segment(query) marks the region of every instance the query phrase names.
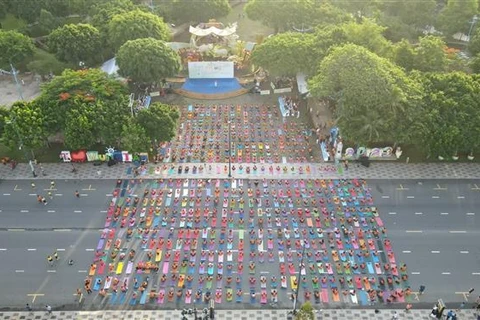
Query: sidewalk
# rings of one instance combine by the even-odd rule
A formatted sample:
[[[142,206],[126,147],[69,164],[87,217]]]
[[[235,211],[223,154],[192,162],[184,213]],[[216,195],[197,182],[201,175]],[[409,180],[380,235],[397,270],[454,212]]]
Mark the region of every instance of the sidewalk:
[[[480,163],[441,163],[409,164],[397,162],[372,162],[369,168],[350,163],[349,169],[339,173],[332,164],[272,164],[273,168],[279,166],[283,169],[278,173],[275,169],[272,175],[268,169],[271,164],[257,164],[257,173],[253,172],[253,164],[231,164],[237,168],[231,173],[234,178],[253,179],[290,179],[295,178],[332,179],[345,178],[350,179],[354,178],[375,179],[480,179]],[[46,176],[41,175],[40,167],[36,166],[37,179],[122,179],[133,178],[132,169],[135,166],[131,163],[122,163],[109,167],[105,164],[98,166],[88,163],[75,164],[78,173],[71,173],[72,166],[68,163],[50,163],[42,165]],[[164,178],[227,178],[227,173],[223,170],[229,165],[224,163],[204,164],[205,168],[202,173],[192,174],[192,169],[195,164],[198,168],[201,164],[197,163],[187,164],[165,164],[168,168],[174,166],[173,170],[161,170],[163,164],[156,165],[148,163],[146,173],[139,176],[139,178],[153,179]],[[7,165],[0,165],[0,179],[11,180],[34,179],[29,164],[17,164],[17,168],[13,170]],[[179,165],[183,167],[190,166],[190,174],[178,174],[177,169]],[[312,169],[308,175],[305,169],[307,165]],[[289,168],[287,173],[282,173],[285,166]],[[238,168],[242,165],[244,173],[240,173]],[[299,174],[299,167],[303,167],[303,174]],[[250,174],[246,173],[246,167],[250,167]],[[263,165],[266,171],[260,170]],[[292,173],[291,167],[295,168]],[[207,168],[211,165],[212,169]]]
[[[111,320],[120,320],[124,319],[141,320],[151,320],[155,319],[170,320],[181,320],[181,310],[171,310],[143,311],[139,310],[137,311],[53,311],[51,315],[43,311],[37,311],[32,313],[26,312],[0,312],[0,320],[18,320],[23,319],[27,320],[31,319],[40,320],[46,319],[71,320],[94,320],[98,319]],[[431,309],[422,309],[412,310],[408,313],[403,312],[405,310],[381,309],[377,315],[373,309],[326,309],[317,312],[317,319],[346,320],[374,319],[377,320],[391,320],[395,311],[397,311],[399,320],[406,319],[410,320],[431,319],[430,316]],[[286,320],[288,310],[215,310],[215,319],[224,320]],[[472,309],[468,310],[462,310],[457,312],[458,319],[477,319]],[[193,315],[189,315],[187,319],[193,319]],[[448,313],[447,309],[444,314]]]

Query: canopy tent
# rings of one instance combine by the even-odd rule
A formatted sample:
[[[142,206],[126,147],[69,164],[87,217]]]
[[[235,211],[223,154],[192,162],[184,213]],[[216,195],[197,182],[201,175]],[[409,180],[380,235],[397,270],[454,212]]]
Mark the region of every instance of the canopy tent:
[[[308,85],[306,79],[306,75],[303,73],[297,73],[296,77],[298,90],[300,94],[304,95],[305,94],[309,93]]]
[[[116,75],[119,69],[119,68],[116,62],[116,58],[111,58],[103,63],[100,69],[109,75]]]
[[[213,26],[205,29],[196,27],[190,26],[189,31],[191,34],[197,36],[202,37],[213,34],[219,36],[224,37],[232,35],[236,33],[237,26],[238,25],[234,24],[231,26],[227,27],[223,29],[219,29],[219,28]]]

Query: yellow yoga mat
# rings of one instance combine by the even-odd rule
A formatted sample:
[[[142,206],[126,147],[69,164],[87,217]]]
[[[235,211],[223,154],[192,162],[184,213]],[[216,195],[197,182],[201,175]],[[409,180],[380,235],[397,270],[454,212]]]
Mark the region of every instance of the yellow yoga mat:
[[[116,269],[116,274],[118,275],[122,273],[124,264],[123,262],[119,262]]]

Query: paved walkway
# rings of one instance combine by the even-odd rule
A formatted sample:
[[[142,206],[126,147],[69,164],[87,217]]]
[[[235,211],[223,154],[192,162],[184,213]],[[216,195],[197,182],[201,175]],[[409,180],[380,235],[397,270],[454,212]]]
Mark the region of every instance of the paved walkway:
[[[269,171],[269,164],[257,164],[257,172],[253,173],[253,164],[233,164],[237,169],[231,173],[236,178],[252,179],[265,178],[272,179],[279,178],[283,179],[290,178],[346,178],[383,179],[480,179],[480,163],[441,163],[409,164],[397,162],[372,162],[369,168],[352,163],[349,165],[349,169],[339,173],[333,164],[310,164],[310,175],[306,171],[307,164],[273,164],[273,175]],[[135,165],[129,163],[124,163],[109,167],[105,164],[96,167],[91,163],[74,164],[78,173],[71,173],[72,165],[67,163],[50,163],[42,165],[45,175],[41,174],[40,165],[35,166],[38,179],[124,179],[133,177],[131,168]],[[209,171],[210,164],[206,164],[202,173],[192,174],[193,165],[199,166],[203,164],[195,164],[167,164],[169,168],[174,166],[173,170],[162,170],[162,165],[148,164],[146,172],[140,176],[144,178],[186,178],[227,178],[227,173],[223,170],[229,165],[220,163],[212,164]],[[17,168],[13,170],[7,165],[0,165],[0,179],[32,179],[33,177],[30,166],[26,164],[18,164]],[[190,169],[189,174],[178,174],[177,168],[180,165],[184,168],[188,165]],[[285,165],[289,168],[287,173],[282,172]],[[299,173],[299,166],[303,167],[303,174]],[[279,173],[275,170],[276,166],[282,168]],[[243,166],[243,173],[238,172],[241,165]],[[250,167],[250,174],[246,173],[246,167]],[[264,165],[265,172],[260,171]],[[292,166],[296,169],[291,171]]]
[[[181,310],[163,311],[138,311],[97,311],[93,312],[85,311],[53,311],[50,316],[47,312],[37,311],[32,313],[26,312],[0,312],[0,320],[8,320],[33,319],[37,320],[50,319],[66,320],[67,319],[90,320],[102,319],[107,320],[123,320],[121,319],[142,320],[158,319],[167,320],[181,320]],[[398,319],[413,320],[428,319],[432,319],[429,315],[432,309],[420,309],[412,310],[408,313],[402,310],[382,310],[376,314],[373,309],[326,309],[317,313],[317,319],[346,320],[391,320],[395,311],[399,314]],[[219,310],[215,312],[215,319],[226,320],[286,320],[287,316],[288,310]],[[462,310],[457,312],[458,319],[477,319],[473,310]],[[194,319],[193,315],[189,315],[186,319]]]

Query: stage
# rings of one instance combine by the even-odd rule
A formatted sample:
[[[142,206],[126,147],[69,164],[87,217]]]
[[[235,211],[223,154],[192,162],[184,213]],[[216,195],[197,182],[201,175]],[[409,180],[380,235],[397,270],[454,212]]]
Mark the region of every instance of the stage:
[[[190,98],[201,99],[222,99],[234,97],[247,93],[248,89],[242,87],[237,78],[187,78],[180,89],[175,90],[176,93]]]

